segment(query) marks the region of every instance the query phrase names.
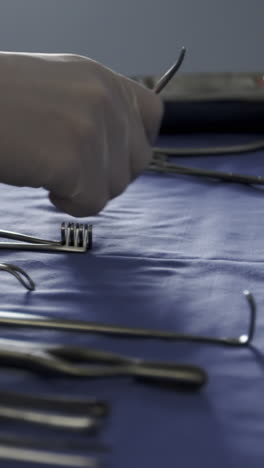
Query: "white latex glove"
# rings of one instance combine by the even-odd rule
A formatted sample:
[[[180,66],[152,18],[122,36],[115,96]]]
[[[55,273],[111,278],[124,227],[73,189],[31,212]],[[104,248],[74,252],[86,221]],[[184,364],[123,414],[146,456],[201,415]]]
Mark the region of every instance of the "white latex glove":
[[[108,200],[120,194],[127,186],[148,164],[152,156],[151,146],[159,130],[163,108],[160,98],[142,86],[88,58],[76,55],[0,53],[0,182],[18,186],[43,187],[48,190],[52,203],[61,210],[78,217],[96,214],[104,207]]]

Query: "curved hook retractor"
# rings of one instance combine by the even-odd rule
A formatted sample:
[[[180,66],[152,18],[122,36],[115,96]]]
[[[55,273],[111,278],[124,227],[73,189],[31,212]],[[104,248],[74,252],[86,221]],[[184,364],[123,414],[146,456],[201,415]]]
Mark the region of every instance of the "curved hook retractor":
[[[183,46],[179,57],[176,63],[160,78],[154,87],[153,90],[156,94],[159,94],[165,87],[174,76],[182,65],[186,52],[185,46],[184,48]]]
[[[249,318],[248,333],[241,335],[237,337],[214,337],[194,335],[178,335],[178,339],[184,340],[203,343],[221,345],[233,346],[240,347],[249,346],[252,341],[254,337],[256,326],[256,319],[257,309],[255,301],[252,292],[251,294],[248,290],[244,290],[243,293],[248,303],[250,315]]]
[[[20,283],[27,289],[31,291],[35,290],[35,284],[28,274],[22,269],[14,264],[10,264],[0,263],[0,270],[6,271],[15,276]]]
[[[250,319],[249,323],[248,334],[246,335],[241,335],[239,338],[239,344],[242,345],[249,345],[253,339],[255,333],[256,323],[256,304],[253,296],[248,290],[244,290],[243,293],[248,302],[250,309]]]

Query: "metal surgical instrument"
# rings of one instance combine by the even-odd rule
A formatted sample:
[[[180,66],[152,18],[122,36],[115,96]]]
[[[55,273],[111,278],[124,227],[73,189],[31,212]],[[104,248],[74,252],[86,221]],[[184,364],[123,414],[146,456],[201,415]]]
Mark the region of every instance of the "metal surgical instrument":
[[[33,281],[27,273],[21,268],[13,264],[0,263],[0,270],[9,272],[11,274],[16,277],[21,284],[27,289],[31,291],[35,289],[35,285]]]
[[[104,401],[94,399],[90,399],[78,397],[74,398],[60,395],[57,397],[53,395],[36,395],[0,390],[0,403],[1,405],[39,410],[44,411],[67,412],[67,414],[73,413],[74,414],[88,415],[96,417],[104,417],[108,415],[109,411],[109,405]],[[11,339],[6,342],[2,343],[7,345],[14,342]],[[27,346],[27,343],[21,342],[21,347],[23,343]]]
[[[155,85],[153,89],[153,91],[157,94],[159,94],[171,80],[177,72],[181,66],[183,62],[186,52],[185,46],[184,48],[183,46],[179,57],[176,63],[163,75]]]
[[[94,439],[88,439],[86,434],[82,437],[72,438],[72,433],[70,437],[65,437],[65,432],[62,437],[54,437],[50,437],[40,438],[28,436],[17,432],[15,434],[10,432],[4,432],[0,431],[0,445],[5,445],[25,448],[42,449],[46,449],[62,451],[68,450],[76,452],[85,451],[99,452],[104,453],[112,451],[109,446],[103,443],[94,441]]]
[[[158,361],[149,361],[137,358],[130,358],[108,352],[90,348],[55,345],[38,344],[34,344],[23,341],[14,341],[7,339],[0,339],[0,366],[12,366],[18,368],[26,368],[41,373],[51,373],[57,375],[67,375],[73,377],[94,378],[119,376],[117,377],[131,377],[159,384],[167,384],[179,386],[184,386],[195,390],[207,382],[207,375],[204,370],[196,366]]]
[[[68,225],[61,223],[61,241],[54,241],[31,236],[15,232],[3,230],[0,230],[0,237],[11,239],[23,242],[0,242],[0,249],[36,250],[41,251],[52,251],[75,252],[85,252],[92,247],[92,225],[73,223],[68,223]]]
[[[258,151],[264,149],[264,140],[259,139],[252,142],[242,144],[225,146],[203,147],[199,148],[195,147],[191,148],[190,147],[186,148],[184,147],[180,148],[164,147],[154,147],[153,150],[155,154],[165,154],[168,156],[178,156],[182,157],[199,156],[209,155],[210,156],[214,156],[230,154],[237,154]]]
[[[0,326],[7,325],[15,327],[24,327],[49,329],[76,332],[91,333],[123,337],[138,338],[159,339],[173,341],[183,341],[194,342],[217,345],[223,345],[240,347],[241,346],[248,346],[251,342],[254,336],[256,324],[256,305],[253,294],[246,290],[243,293],[249,306],[249,324],[247,333],[236,337],[215,337],[184,334],[176,333],[172,331],[165,331],[152,329],[136,328],[131,328],[114,325],[89,322],[56,319],[54,318],[48,318],[42,315],[36,315],[20,313],[6,312],[0,312]],[[0,339],[0,346],[2,341]]]
[[[74,431],[95,432],[99,426],[99,419],[90,416],[69,414],[54,412],[47,412],[31,409],[17,408],[0,404],[0,419],[6,419],[12,421],[20,421],[25,423],[29,423],[40,426],[47,426],[45,427]]]
[[[177,165],[169,161],[169,157],[165,154],[156,154],[147,169],[147,170],[156,172],[161,173],[179,174],[191,176],[205,177],[213,179],[217,179],[229,182],[245,184],[254,185],[264,185],[264,177],[260,176],[249,176],[240,174],[236,174],[232,172],[226,172],[216,171],[184,166]]]
[[[59,466],[63,468],[69,467],[76,468],[97,468],[100,466],[95,458],[82,455],[82,456],[47,451],[32,449],[26,447],[22,447],[10,446],[10,444],[4,444],[0,443],[0,459],[11,460],[22,463],[24,467],[26,463],[33,463],[35,467],[37,463],[38,464],[49,465],[55,466]]]
[[[264,177],[260,176],[250,176],[229,172],[229,173],[218,171],[206,170],[201,168],[187,167],[175,164],[169,161],[169,157],[176,156],[184,157],[185,156],[203,156],[207,155],[212,156],[244,153],[258,151],[264,149],[264,140],[257,140],[252,142],[240,145],[225,146],[201,148],[179,148],[153,147],[153,158],[147,170],[163,173],[170,173],[219,179],[228,182],[256,185],[264,185]],[[161,92],[174,76],[179,69],[184,59],[186,52],[185,48],[183,47],[178,60],[157,82],[152,89],[157,95]]]

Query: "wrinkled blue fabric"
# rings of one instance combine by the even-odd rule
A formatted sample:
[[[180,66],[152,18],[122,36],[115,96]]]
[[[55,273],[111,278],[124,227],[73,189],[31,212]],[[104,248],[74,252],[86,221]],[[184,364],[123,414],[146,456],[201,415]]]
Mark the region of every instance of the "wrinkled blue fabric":
[[[264,197],[263,188],[179,175],[154,174],[145,172],[124,193],[113,201],[96,217],[83,220],[94,223],[94,248],[86,254],[49,253],[0,250],[1,262],[14,263],[25,269],[36,283],[36,291],[28,294],[11,275],[1,272],[1,310],[34,313],[62,318],[93,321],[137,327],[145,327],[216,336],[239,336],[247,331],[249,315],[248,306],[242,293],[245,288],[254,294],[258,306],[257,329],[252,348],[238,349],[191,343],[179,343],[67,333],[43,330],[1,328],[1,337],[27,340],[92,346],[130,356],[193,364],[203,367],[209,374],[208,384],[199,392],[184,392],[157,387],[128,378],[112,378],[92,381],[42,376],[21,370],[1,369],[0,379],[1,389],[32,393],[104,398],[113,406],[99,439],[110,444],[113,452],[103,457],[108,467],[119,468],[151,467],[210,468],[231,467],[262,468],[264,456],[264,318],[263,314],[264,246]],[[58,212],[50,205],[45,191],[1,185],[1,228],[59,240],[61,221],[74,221],[71,217]],[[177,158],[179,164],[254,175],[264,175],[264,151],[255,153],[229,156]],[[180,146],[235,144],[251,141],[255,135],[179,135],[175,137],[163,137],[162,144]],[[2,428],[24,433],[24,426],[8,422]],[[52,432],[28,428],[37,436]],[[17,467],[21,465],[1,461],[1,466]]]

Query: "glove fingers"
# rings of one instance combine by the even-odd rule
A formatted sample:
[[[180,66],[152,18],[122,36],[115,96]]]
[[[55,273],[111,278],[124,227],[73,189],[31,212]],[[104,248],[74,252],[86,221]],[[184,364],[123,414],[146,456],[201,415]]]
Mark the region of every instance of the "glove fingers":
[[[94,215],[104,208],[109,198],[108,165],[108,154],[106,154],[107,149],[104,146],[104,140],[100,138],[94,133],[90,132],[87,139],[85,137],[79,150],[82,156],[79,161],[78,176],[71,182],[72,190],[68,194],[65,188],[65,183],[61,177],[61,183],[56,185],[56,187],[46,187],[50,192],[49,198],[54,205],[60,210],[77,217],[82,217]]]
[[[58,196],[51,193],[49,195],[50,200],[56,208],[75,217],[84,217],[96,215],[100,211],[104,208],[110,196],[102,196],[102,191],[100,191],[100,194],[97,198],[92,190],[86,190],[80,192],[74,196],[70,198],[61,198]]]

